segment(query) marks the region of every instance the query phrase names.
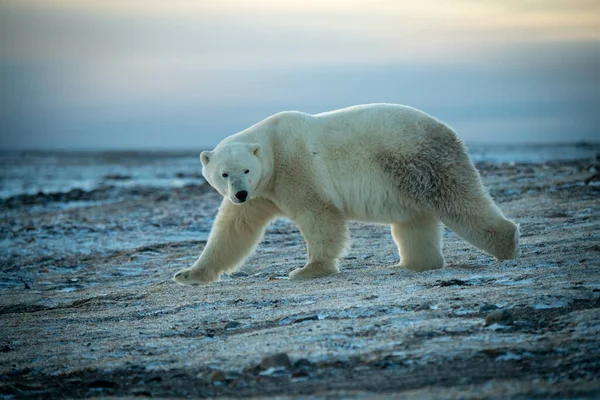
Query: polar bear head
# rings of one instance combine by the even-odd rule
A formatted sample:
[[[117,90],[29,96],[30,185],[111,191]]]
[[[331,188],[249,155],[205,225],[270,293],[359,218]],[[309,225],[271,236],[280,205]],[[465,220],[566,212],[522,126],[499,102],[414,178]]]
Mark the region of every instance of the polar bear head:
[[[258,184],[262,175],[262,164],[260,158],[260,145],[248,143],[230,143],[223,146],[219,146],[213,151],[205,151],[201,153],[200,157],[203,167],[202,173],[210,185],[216,189],[219,193],[230,200],[233,204],[242,204],[254,196]]]

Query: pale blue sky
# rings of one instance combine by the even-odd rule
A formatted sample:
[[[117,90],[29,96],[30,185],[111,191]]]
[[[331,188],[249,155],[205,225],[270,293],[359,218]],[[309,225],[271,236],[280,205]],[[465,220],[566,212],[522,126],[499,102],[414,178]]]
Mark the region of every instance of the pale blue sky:
[[[1,148],[102,149],[203,149],[275,112],[292,109],[315,113],[361,103],[390,102],[415,106],[451,124],[466,141],[510,141],[527,142],[600,140],[600,2],[584,0],[481,1],[477,0],[363,1],[309,0],[297,1],[107,0],[0,0],[0,114]]]

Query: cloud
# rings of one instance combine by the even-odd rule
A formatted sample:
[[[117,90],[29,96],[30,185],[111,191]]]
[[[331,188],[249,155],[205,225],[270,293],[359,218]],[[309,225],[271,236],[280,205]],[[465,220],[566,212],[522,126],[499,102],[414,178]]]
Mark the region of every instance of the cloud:
[[[600,39],[600,28],[597,17],[600,7],[593,2],[575,1],[577,8],[569,0],[549,2],[550,7],[542,8],[538,1],[501,2],[422,0],[418,2],[369,1],[309,1],[295,2],[267,1],[249,2],[240,0],[215,2],[176,0],[171,2],[128,0],[21,0],[2,2],[2,57],[66,61],[87,58],[95,60],[110,56],[139,62],[175,59],[183,63],[201,61],[212,66],[232,66],[241,59],[253,67],[261,67],[261,62],[278,65],[317,65],[339,63],[419,62],[443,58],[452,61],[460,61],[477,51],[480,56],[494,52],[489,44]]]
[[[479,136],[514,123],[514,132],[530,132],[538,120],[540,135],[570,126],[588,136],[597,120],[593,107],[599,105],[600,27],[595,21],[598,2],[564,0],[503,2],[421,0],[417,2],[312,0],[300,2],[263,1],[131,0],[0,0],[0,118],[4,127],[2,146],[121,146],[211,143],[276,111],[294,108],[314,113],[352,104],[383,101],[414,105],[464,127],[467,136],[474,125]]]

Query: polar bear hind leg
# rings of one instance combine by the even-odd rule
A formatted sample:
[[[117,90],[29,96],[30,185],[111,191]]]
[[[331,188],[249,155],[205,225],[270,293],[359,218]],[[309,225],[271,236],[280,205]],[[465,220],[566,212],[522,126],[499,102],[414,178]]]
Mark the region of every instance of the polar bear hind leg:
[[[441,216],[442,222],[461,237],[476,247],[493,256],[500,260],[516,258],[519,254],[519,226],[504,217],[504,216],[488,195],[482,195],[482,198],[470,208],[462,210],[460,213],[451,213]]]
[[[424,128],[426,143],[409,153],[389,148],[381,150],[375,157],[375,162],[379,164],[384,172],[392,177],[400,196],[407,197],[431,212],[449,228],[471,244],[499,259],[515,258],[518,254],[519,229],[517,225],[506,219],[484,188],[478,173],[470,159],[465,146],[451,129],[440,123],[432,122]],[[433,248],[426,242],[421,245],[417,242],[419,235],[427,241],[430,236],[424,233],[431,229],[426,222],[415,220],[406,227],[396,224],[393,228],[394,237],[399,246],[402,257],[411,259],[416,251],[404,249]],[[409,234],[401,231],[414,231],[415,239],[408,239]],[[407,261],[409,265],[414,266],[413,261]]]
[[[391,229],[393,238],[399,250],[400,256],[400,266],[414,271],[421,272],[429,270],[439,269],[444,266],[444,259],[442,253],[442,248],[441,225],[439,219],[432,215],[424,215],[417,218],[413,218],[405,222],[392,224]]]

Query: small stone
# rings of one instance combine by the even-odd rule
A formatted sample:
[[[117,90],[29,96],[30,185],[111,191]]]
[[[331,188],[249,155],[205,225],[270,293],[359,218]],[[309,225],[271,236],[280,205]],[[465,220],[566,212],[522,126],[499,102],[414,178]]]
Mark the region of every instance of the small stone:
[[[214,337],[216,334],[215,330],[211,329],[207,329],[205,332],[205,336],[209,337],[210,338]]]
[[[306,321],[319,320],[318,315],[314,314],[316,315],[312,315],[301,317],[298,318],[293,320],[292,323],[298,323]]]
[[[303,370],[300,370],[293,372],[291,377],[294,379],[308,378],[310,375],[307,371]]]
[[[279,353],[274,355],[265,357],[261,360],[260,365],[261,370],[266,370],[270,368],[284,367],[285,368],[291,368],[291,362],[288,355],[285,353]]]
[[[137,397],[144,397],[148,398],[149,397],[153,397],[152,393],[146,390],[136,390],[132,392],[133,395]]]
[[[241,326],[241,323],[235,321],[231,321],[227,323],[224,328],[227,330],[230,330],[235,329]]]
[[[252,365],[244,368],[243,372],[248,374],[257,375],[259,374],[261,369],[260,366],[261,365]]]
[[[98,389],[114,388],[118,385],[114,382],[105,380],[95,380],[89,383],[89,388]]]
[[[469,282],[459,279],[452,279],[448,280],[439,280],[433,285],[436,286],[444,287],[455,286],[469,286],[473,285]]]
[[[311,361],[305,358],[301,358],[294,362],[293,367],[298,370],[310,370],[314,368],[315,366]]]
[[[220,370],[217,369],[217,370],[212,371],[210,375],[210,381],[213,382],[223,382],[227,379],[226,378],[224,371]]]
[[[495,310],[497,310],[499,307],[493,304],[483,304],[485,305],[481,306],[479,311],[482,312],[489,312]]]
[[[508,310],[501,309],[492,312],[485,317],[485,325],[488,326],[493,324],[506,325],[512,325],[514,321],[512,313]]]
[[[431,303],[426,302],[418,305],[414,308],[415,311],[419,311],[430,310],[431,308]]]

